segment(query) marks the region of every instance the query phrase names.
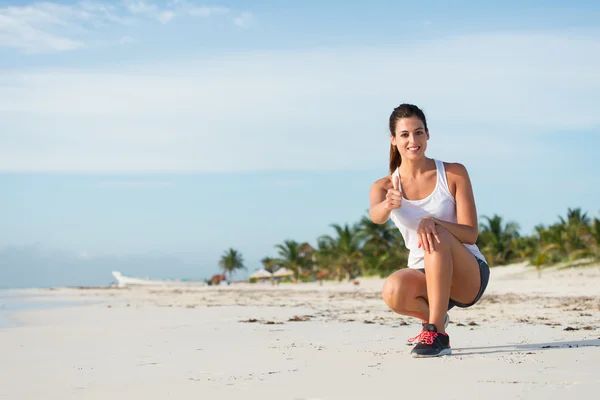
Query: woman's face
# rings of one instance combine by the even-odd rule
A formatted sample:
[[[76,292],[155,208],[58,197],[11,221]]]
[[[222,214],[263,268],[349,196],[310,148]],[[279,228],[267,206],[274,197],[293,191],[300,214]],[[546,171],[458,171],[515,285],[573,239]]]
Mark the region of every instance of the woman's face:
[[[427,141],[429,138],[429,133],[425,130],[423,122],[417,117],[411,117],[409,118],[402,118],[397,121],[396,126],[396,137],[390,135],[392,144],[397,147],[403,159],[412,159],[414,160],[423,157],[427,146]]]

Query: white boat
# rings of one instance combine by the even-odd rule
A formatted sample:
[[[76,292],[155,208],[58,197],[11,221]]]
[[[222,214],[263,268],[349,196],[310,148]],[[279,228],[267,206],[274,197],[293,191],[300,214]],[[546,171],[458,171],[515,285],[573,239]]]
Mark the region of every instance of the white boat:
[[[112,274],[117,281],[118,287],[135,286],[188,286],[192,285],[197,286],[205,286],[207,282],[199,281],[168,280],[158,280],[146,278],[142,278],[130,277],[124,275],[117,271],[112,271]]]

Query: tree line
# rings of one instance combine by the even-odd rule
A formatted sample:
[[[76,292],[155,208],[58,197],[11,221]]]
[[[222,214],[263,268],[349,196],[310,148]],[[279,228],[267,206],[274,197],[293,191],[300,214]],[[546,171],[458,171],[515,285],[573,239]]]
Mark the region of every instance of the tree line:
[[[278,255],[274,257],[265,256],[261,261],[264,269],[272,273],[283,266],[294,272],[294,281],[311,281],[317,279],[354,279],[359,276],[378,276],[385,277],[398,269],[406,267],[408,259],[408,252],[399,231],[390,220],[383,224],[374,224],[369,216],[365,215],[358,222],[351,224],[331,224],[335,234],[318,236],[315,244],[288,239],[274,246]],[[495,214],[491,217],[483,216],[480,221],[477,244],[491,267],[518,262],[526,262],[537,269],[539,276],[542,268],[562,262],[571,262],[583,259],[594,261],[600,260],[600,219],[591,218],[579,208],[569,208],[565,217],[559,216],[557,221],[547,226],[542,224],[535,226],[533,235],[522,235],[518,224],[513,221],[504,221],[503,217]],[[220,269],[231,277],[234,271],[246,268],[242,254],[234,248],[229,248],[223,254],[219,262]]]

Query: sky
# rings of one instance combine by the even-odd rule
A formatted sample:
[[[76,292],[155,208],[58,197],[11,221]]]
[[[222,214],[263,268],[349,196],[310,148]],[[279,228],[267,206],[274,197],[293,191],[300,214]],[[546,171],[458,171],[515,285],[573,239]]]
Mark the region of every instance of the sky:
[[[497,214],[520,225],[522,234],[531,234],[535,225],[554,223],[571,208],[580,207],[592,217],[600,217],[600,185],[598,153],[600,146],[600,4],[591,1],[413,2],[267,1],[257,2],[131,1],[37,2],[0,0],[0,227],[0,287],[44,287],[56,285],[100,285],[112,282],[112,269],[127,275],[203,279],[218,272],[218,259],[229,246],[242,252],[247,270],[234,276],[240,280],[261,266],[260,258],[277,255],[275,245],[289,239],[315,244],[319,235],[334,234],[330,224],[352,224],[367,214],[369,188],[375,180],[387,174],[389,142],[388,119],[393,108],[402,103],[413,103],[424,109],[431,135],[427,156],[465,165],[472,179],[479,217]]]

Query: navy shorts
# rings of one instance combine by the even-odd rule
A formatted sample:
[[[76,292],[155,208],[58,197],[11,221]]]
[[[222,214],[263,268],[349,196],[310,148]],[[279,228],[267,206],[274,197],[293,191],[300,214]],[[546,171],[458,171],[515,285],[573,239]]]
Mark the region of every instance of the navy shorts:
[[[476,257],[475,257],[478,262],[480,272],[481,284],[479,291],[474,301],[469,304],[464,304],[456,301],[452,299],[449,300],[448,310],[452,309],[455,306],[461,308],[467,308],[472,306],[476,304],[484,293],[487,287],[489,281],[490,271],[488,264],[484,261]],[[425,268],[418,268],[419,271],[425,273]]]

